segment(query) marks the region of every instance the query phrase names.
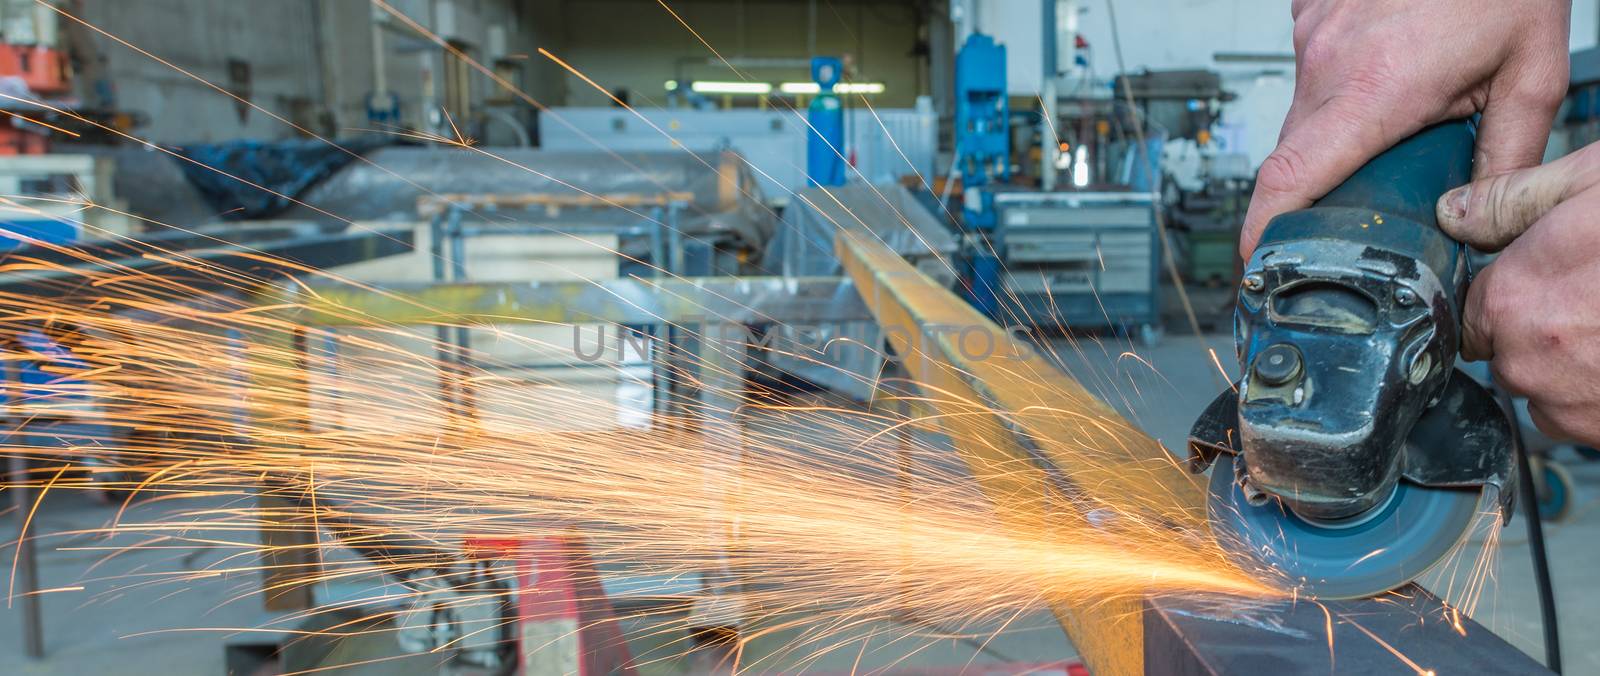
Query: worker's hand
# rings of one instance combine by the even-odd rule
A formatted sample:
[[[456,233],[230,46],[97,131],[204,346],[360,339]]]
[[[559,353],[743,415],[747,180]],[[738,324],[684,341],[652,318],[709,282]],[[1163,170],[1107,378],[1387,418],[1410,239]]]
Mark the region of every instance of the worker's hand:
[[[1446,194],[1436,206],[1441,226],[1454,237],[1487,251],[1504,250],[1471,284],[1465,307],[1462,353],[1469,360],[1491,359],[1495,383],[1530,400],[1529,412],[1536,426],[1548,435],[1600,447],[1600,150],[1600,148],[1598,143],[1546,165],[1479,180]]]
[[[1295,0],[1293,8],[1297,79],[1294,96],[1275,151],[1263,162],[1241,236],[1241,255],[1250,256],[1267,222],[1276,215],[1309,206],[1382,151],[1431,124],[1482,112],[1473,174],[1481,178],[1535,165],[1541,160],[1554,115],[1568,86],[1569,0]]]

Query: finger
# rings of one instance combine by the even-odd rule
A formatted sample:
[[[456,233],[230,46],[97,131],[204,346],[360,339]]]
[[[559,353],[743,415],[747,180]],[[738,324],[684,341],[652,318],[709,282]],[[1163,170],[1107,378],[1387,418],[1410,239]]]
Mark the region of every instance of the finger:
[[[1530,420],[1539,431],[1548,437],[1558,440],[1563,440],[1573,438],[1569,431],[1541,408],[1538,404],[1530,400],[1528,406],[1528,412]]]
[[[1286,130],[1277,147],[1262,163],[1241,233],[1240,254],[1248,259],[1268,222],[1279,214],[1308,207],[1351,175],[1366,162],[1421,127],[1397,126],[1381,112],[1390,109],[1367,96],[1359,100],[1348,96],[1331,99]]]
[[[1482,361],[1492,359],[1494,355],[1493,340],[1493,324],[1486,301],[1496,267],[1491,263],[1470,283],[1463,311],[1460,352],[1463,359],[1470,361]]]
[[[1498,251],[1522,234],[1553,208],[1600,181],[1600,146],[1591,145],[1549,164],[1487,177],[1455,189],[1442,196],[1435,207],[1440,226],[1453,237],[1484,251]]]
[[[1492,82],[1481,116],[1475,154],[1474,178],[1481,179],[1536,166],[1542,162],[1553,120],[1567,92],[1567,59],[1521,59],[1519,63],[1509,65]]]

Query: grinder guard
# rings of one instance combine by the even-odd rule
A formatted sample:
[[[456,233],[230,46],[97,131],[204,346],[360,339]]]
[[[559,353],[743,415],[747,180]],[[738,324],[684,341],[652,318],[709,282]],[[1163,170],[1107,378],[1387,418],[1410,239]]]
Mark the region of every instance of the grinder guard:
[[[1509,515],[1514,460],[1510,422],[1488,390],[1454,368],[1468,276],[1467,249],[1438,228],[1433,205],[1444,192],[1469,180],[1474,139],[1472,123],[1463,120],[1430,127],[1379,156],[1311,208],[1273,218],[1245,268],[1235,316],[1236,349],[1245,371],[1235,389],[1221,394],[1198,420],[1190,437],[1191,469],[1202,472],[1221,452],[1237,456],[1240,487],[1249,504],[1260,507],[1272,498],[1312,527],[1343,528],[1390,505],[1401,480],[1440,490],[1493,487],[1504,517]]]

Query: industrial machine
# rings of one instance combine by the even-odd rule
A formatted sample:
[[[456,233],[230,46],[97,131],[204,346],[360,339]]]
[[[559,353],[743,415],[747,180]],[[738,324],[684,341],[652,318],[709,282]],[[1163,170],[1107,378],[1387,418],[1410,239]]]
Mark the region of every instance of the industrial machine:
[[[1010,127],[1006,77],[1006,50],[989,36],[973,32],[956,56],[956,161],[963,188],[962,226],[964,254],[960,282],[966,299],[990,317],[996,317],[1000,311],[1003,263],[1000,258],[1001,245],[996,235],[995,187],[1007,183],[1010,177]]]
[[[956,63],[956,155],[963,188],[961,288],[967,300],[990,317],[1047,328],[1138,328],[1148,344],[1159,335],[1156,199],[1152,191],[1097,191],[1033,192],[1006,186],[1011,180],[1010,145],[1011,130],[1006,85],[1006,49],[984,34],[973,33],[959,52]]]
[[[1213,465],[1208,512],[1214,533],[1244,570],[1302,586],[1319,598],[1355,598],[1384,592],[1412,580],[1448,553],[1474,524],[1484,502],[1503,518],[1509,515],[1516,464],[1513,430],[1502,407],[1484,387],[1455,368],[1469,273],[1468,249],[1438,229],[1434,204],[1443,193],[1470,180],[1475,131],[1471,123],[1460,121],[1430,127],[1379,156],[1310,208],[1281,215],[1270,222],[1243,273],[1235,319],[1237,353],[1245,372],[1235,387],[1220,394],[1196,423],[1190,437],[1191,469]]]
[[[1159,338],[1158,251],[1155,195],[1145,192],[1005,192],[994,195],[1005,262],[1003,303],[1016,320],[1044,327],[1137,327],[1147,345]]]

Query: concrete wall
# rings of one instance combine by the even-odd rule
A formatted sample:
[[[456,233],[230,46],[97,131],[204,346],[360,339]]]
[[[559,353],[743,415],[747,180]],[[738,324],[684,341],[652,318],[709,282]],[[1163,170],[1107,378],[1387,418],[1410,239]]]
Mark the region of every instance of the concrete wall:
[[[367,126],[366,101],[374,86],[373,7],[369,0],[80,0],[84,19],[169,63],[229,89],[229,60],[250,64],[250,101],[321,133],[349,134]],[[151,122],[137,134],[155,142],[174,143],[216,141],[240,138],[279,139],[295,136],[293,129],[255,110],[239,111],[239,104],[157,61],[104,38],[96,38],[120,107],[147,113]],[[565,81],[532,52],[536,46],[556,44],[541,37],[560,33],[558,0],[388,0],[394,9],[441,36],[464,44],[473,58],[487,64],[500,57],[520,58],[524,65],[521,86],[536,98],[559,101]],[[442,97],[443,52],[396,19],[378,11],[384,23],[385,62],[389,88],[400,96],[404,125],[421,126],[424,108]],[[497,88],[487,77],[473,74],[472,90],[479,105],[491,97]],[[428,80],[433,81],[434,99],[426,97]]]
[[[639,105],[664,104],[665,82],[678,76],[679,61],[715,58],[711,52],[654,0],[586,0],[566,3],[563,41],[569,46],[562,57],[606,89],[628,88]],[[887,91],[873,102],[889,107],[909,107],[927,88],[922,59],[911,56],[920,28],[916,15],[900,2],[865,2],[818,2],[817,51],[825,55],[851,54],[860,79],[887,83]],[[709,45],[725,57],[809,58],[807,2],[762,0],[680,0],[669,4]],[[568,78],[566,103],[570,106],[597,106],[611,103],[603,94],[574,76]],[[807,68],[746,70],[751,79],[772,82],[810,80]],[[725,65],[688,65],[685,75],[702,80],[739,80]]]
[[[212,2],[192,0],[89,0],[83,3],[84,18],[97,26],[219,86],[228,86],[228,60],[233,59],[250,64],[250,100],[286,115],[296,100],[309,101],[320,95],[315,40],[311,32],[315,5],[307,0],[270,0],[266,2]],[[246,136],[283,137],[284,125],[253,111],[241,115],[232,100],[158,62],[103,39],[99,47],[107,58],[108,71],[120,107],[145,112],[151,121],[138,135],[157,141],[207,141]]]

